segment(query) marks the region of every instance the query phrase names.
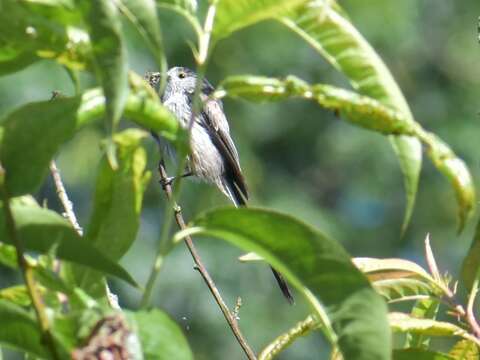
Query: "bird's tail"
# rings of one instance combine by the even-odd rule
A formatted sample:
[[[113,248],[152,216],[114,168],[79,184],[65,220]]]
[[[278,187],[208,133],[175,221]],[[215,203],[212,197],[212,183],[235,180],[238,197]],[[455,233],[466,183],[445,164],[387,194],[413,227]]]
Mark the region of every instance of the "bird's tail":
[[[247,205],[245,197],[241,191],[236,185],[235,183],[228,182],[224,182],[222,191],[226,194],[235,205],[236,207],[245,206]],[[294,304],[294,299],[289,287],[287,283],[281,274],[272,267],[270,267],[282,293],[287,300],[290,304]]]
[[[291,305],[295,304],[294,303],[294,299],[289,287],[283,276],[272,267],[270,267],[277,282],[284,296]]]

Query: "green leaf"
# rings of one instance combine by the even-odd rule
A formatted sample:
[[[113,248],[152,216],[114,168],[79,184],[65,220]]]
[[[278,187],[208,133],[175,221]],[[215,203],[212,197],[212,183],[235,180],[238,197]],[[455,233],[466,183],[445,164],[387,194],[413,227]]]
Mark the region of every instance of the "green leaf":
[[[0,299],[13,303],[20,306],[26,306],[30,305],[31,301],[29,295],[25,286],[23,285],[17,285],[11,287],[0,289]]]
[[[189,360],[193,359],[193,355],[186,339],[179,327],[170,317],[160,310],[155,309],[148,311],[128,312],[129,316],[136,322],[144,356],[148,360],[167,360],[171,359],[182,360]]]
[[[157,0],[157,3],[162,6],[165,5],[179,8],[188,13],[192,15],[194,15],[197,11],[198,5],[196,0]]]
[[[225,38],[235,31],[254,24],[261,21],[281,16],[292,10],[302,4],[308,2],[305,0],[222,0],[217,3],[215,20],[213,30],[213,36],[217,39]]]
[[[92,45],[92,52],[96,71],[101,83],[106,100],[106,112],[109,130],[112,134],[122,114],[128,95],[128,63],[126,49],[121,32],[121,22],[118,9],[113,1],[106,0],[87,1],[83,0],[81,8],[84,16],[84,20],[88,27]]]
[[[449,354],[453,359],[458,360],[478,360],[480,356],[478,346],[474,343],[468,340],[459,340],[453,347],[450,351]]]
[[[49,164],[61,145],[73,136],[76,131],[96,120],[100,119],[105,113],[105,98],[97,88],[86,92],[81,96],[70,98],[59,98],[54,101],[46,101],[27,104],[15,110],[0,122],[0,161],[6,172],[6,184],[9,195],[14,196],[35,192],[40,186],[48,173]],[[179,133],[183,131],[172,114],[158,102],[146,98],[142,95],[131,94],[127,99],[125,115],[144,128],[153,130],[169,140],[175,142]]]
[[[398,349],[394,350],[393,355],[393,360],[414,360],[412,359],[419,360],[453,360],[453,358],[446,354],[441,353],[422,349],[408,348],[410,349]]]
[[[389,302],[394,302],[414,300],[414,299],[419,298],[434,296],[435,293],[431,286],[426,282],[410,278],[400,278],[396,279],[388,279],[376,281],[372,284],[376,291],[381,295]]]
[[[15,349],[20,350],[41,358],[48,358],[48,354],[43,345],[42,344],[42,337],[39,326],[32,315],[18,306],[4,300],[0,300],[0,319],[2,319],[2,326],[0,326],[0,344]]]
[[[461,274],[465,288],[466,287],[469,292],[472,287],[474,282],[480,275],[479,271],[480,269],[480,219],[477,222],[475,233],[469,250],[466,256],[463,260],[461,270]]]
[[[107,255],[113,261],[118,261],[127,251],[135,240],[140,223],[140,216],[144,191],[150,178],[150,172],[146,172],[146,152],[140,142],[149,134],[137,129],[128,129],[114,136],[117,149],[118,168],[113,170],[105,157],[102,159],[97,177],[92,216],[85,235],[87,240],[97,249]],[[97,273],[88,270],[79,272],[79,286],[88,290],[96,286],[102,277]]]
[[[434,279],[419,265],[411,261],[397,258],[383,259],[360,257],[352,259],[353,263],[363,272],[368,275],[369,279],[373,281],[387,279],[393,279],[415,277],[431,284],[435,283]]]
[[[88,61],[88,55],[90,51],[90,46],[87,35],[80,28],[76,27],[79,23],[79,18],[76,9],[65,1],[56,1],[44,2],[27,0],[19,2],[3,1],[0,13],[0,75],[20,70],[41,58],[54,59],[58,62],[72,68],[86,68]]]
[[[294,97],[302,98],[315,101],[323,107],[340,112],[349,122],[362,127],[385,134],[400,134],[414,136],[422,141],[427,148],[427,153],[438,170],[447,177],[455,191],[459,210],[459,230],[463,229],[466,220],[472,212],[475,201],[475,191],[471,174],[463,161],[440,139],[433,134],[426,131],[420,125],[392,107],[370,97],[361,95],[355,92],[323,84],[310,85],[302,80],[290,75],[283,80],[279,79],[244,75],[227,78],[216,93],[217,98],[227,94],[234,97],[241,97],[252,100],[279,100]]]
[[[437,315],[439,308],[440,304],[439,300],[435,299],[424,299],[417,301],[413,308],[410,315],[416,318],[431,319],[435,319]],[[430,338],[421,334],[409,333],[407,334],[406,347],[419,348],[428,349]]]
[[[119,265],[112,261],[88,242],[77,234],[66,219],[54,212],[37,206],[30,206],[16,203],[12,203],[12,210],[17,231],[27,250],[42,253],[48,253],[52,248],[56,246],[56,254],[58,258],[68,261],[86,266],[106,274],[120,278],[135,286],[136,284],[132,277]],[[0,239],[8,244],[12,244],[12,240],[6,233],[4,215],[0,216]],[[0,205],[0,214],[3,214],[3,205]]]
[[[402,93],[392,76],[380,57],[347,18],[335,1],[310,0],[279,20],[302,38],[324,57],[334,67],[346,76],[353,88],[360,93],[371,97],[401,112],[408,123],[414,120]],[[413,211],[420,173],[422,157],[420,142],[416,139],[404,136],[392,137],[392,145],[398,157],[404,177],[407,201],[403,229],[407,227]]]
[[[68,99],[64,98],[57,100],[27,104],[12,113],[0,123],[0,161],[6,172],[6,186],[10,196],[22,195],[37,190],[48,172],[48,164],[61,145],[74,135],[76,124],[76,112],[82,100],[78,97]]]
[[[145,40],[153,54],[160,72],[164,73],[167,67],[166,60],[164,55],[162,35],[155,2],[154,0],[122,0],[118,2],[121,12],[133,23],[137,30]]]
[[[389,314],[389,320],[392,331],[405,333],[406,332],[414,334],[430,336],[462,337],[463,338],[474,342],[478,345],[480,345],[480,340],[477,339],[462,328],[454,324],[447,322],[428,319],[424,319],[416,318],[408,314],[393,312]]]
[[[10,268],[15,269],[16,269],[18,265],[16,253],[16,250],[14,246],[7,245],[0,243],[0,264],[1,264]]]
[[[316,315],[320,318],[331,341],[338,346],[345,359],[390,359],[390,334],[386,320],[386,304],[372,288],[366,278],[352,263],[350,258],[341,245],[325,236],[315,229],[289,216],[266,210],[247,208],[234,209],[224,208],[205,213],[192,222],[192,227],[182,233],[209,235],[230,242],[246,251],[253,251],[263,257],[290,281],[312,305]]]

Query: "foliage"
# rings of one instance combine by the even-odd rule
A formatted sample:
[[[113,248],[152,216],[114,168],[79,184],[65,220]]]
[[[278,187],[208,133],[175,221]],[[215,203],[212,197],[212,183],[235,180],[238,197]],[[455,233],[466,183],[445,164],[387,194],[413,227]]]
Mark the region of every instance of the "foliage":
[[[402,231],[406,231],[414,207],[422,161],[422,145],[435,168],[447,178],[457,198],[458,230],[462,231],[473,212],[476,200],[473,180],[467,165],[446,143],[415,120],[400,89],[384,62],[334,0],[263,1],[243,0],[211,0],[204,8],[195,1],[141,0],[70,1],[66,0],[0,2],[0,75],[11,74],[45,58],[67,69],[76,90],[75,96],[58,95],[49,100],[23,104],[0,119],[0,265],[22,274],[23,282],[0,289],[0,345],[39,358],[85,358],[101,348],[120,358],[171,359],[193,359],[192,351],[180,327],[160,309],[120,310],[109,291],[105,278],[119,278],[143,292],[146,306],[154,283],[148,283],[144,290],[119,263],[137,237],[146,187],[151,175],[147,168],[148,153],[143,141],[152,130],[186,153],[189,133],[182,129],[142,77],[131,70],[126,53],[125,20],[129,20],[146,43],[162,75],[166,69],[165,48],[157,12],[174,10],[184,18],[198,38],[192,49],[200,77],[206,73],[208,61],[217,44],[245,28],[270,19],[295,33],[347,79],[351,90],[329,84],[308,82],[291,75],[281,78],[246,75],[225,77],[212,96],[263,102],[300,98],[332,111],[354,125],[389,138],[400,163],[406,190],[406,208]],[[400,259],[352,258],[340,244],[317,229],[289,215],[259,208],[218,208],[196,216],[188,227],[171,238],[168,230],[175,214],[180,185],[178,180],[170,211],[166,211],[162,242],[152,271],[155,275],[177,241],[191,235],[208,235],[253,253],[248,258],[263,259],[280,271],[310,305],[306,320],[274,340],[259,356],[270,360],[303,335],[319,331],[330,344],[333,359],[478,359],[480,329],[474,309],[479,279],[478,247],[480,226],[463,266],[463,279],[452,283],[450,276],[440,274],[428,237],[425,242],[425,260],[429,270],[411,261]],[[103,154],[96,178],[92,209],[85,234],[77,229],[74,218],[66,218],[45,206],[41,206],[32,198],[47,180],[49,165],[67,141],[78,135],[79,131],[93,126],[105,118],[105,140],[101,143]],[[432,349],[430,337],[460,338],[447,355]],[[83,88],[78,81],[79,72],[93,76],[99,88]],[[392,333],[407,333],[405,347],[394,348],[390,337]],[[415,301],[410,313],[393,310],[393,303]],[[469,289],[465,301],[458,299],[457,284]],[[118,125],[122,116],[131,120],[122,131]],[[437,319],[444,312],[453,317]]]

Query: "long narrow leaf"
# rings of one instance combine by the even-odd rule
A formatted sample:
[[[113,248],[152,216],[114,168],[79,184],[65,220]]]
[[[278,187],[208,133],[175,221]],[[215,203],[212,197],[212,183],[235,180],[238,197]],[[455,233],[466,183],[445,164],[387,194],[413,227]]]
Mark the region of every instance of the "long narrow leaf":
[[[466,220],[473,211],[475,200],[475,190],[472,177],[466,165],[443,141],[433,134],[426,131],[417,123],[407,118],[403,113],[371,97],[360,95],[355,92],[323,84],[310,85],[302,80],[290,75],[283,80],[278,79],[245,75],[229,77],[223,81],[221,87],[217,93],[218,97],[227,95],[258,101],[274,101],[294,97],[314,100],[323,107],[340,112],[351,123],[368,129],[386,134],[397,134],[413,136],[421,140],[427,149],[427,153],[438,170],[448,178],[455,192],[458,205],[458,216],[459,230],[463,230]]]
[[[401,112],[408,123],[414,120],[400,89],[380,57],[347,18],[335,1],[311,0],[297,8],[286,16],[279,17],[279,21],[298,34],[349,80],[353,88],[362,94],[367,95]],[[404,177],[407,201],[403,229],[407,226],[412,214],[417,190],[422,158],[420,142],[416,139],[404,136],[392,137],[392,144],[399,160]]]

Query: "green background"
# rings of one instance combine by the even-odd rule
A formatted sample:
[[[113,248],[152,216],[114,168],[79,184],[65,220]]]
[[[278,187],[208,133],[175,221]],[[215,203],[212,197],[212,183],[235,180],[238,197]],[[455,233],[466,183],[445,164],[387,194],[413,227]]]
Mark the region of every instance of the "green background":
[[[460,237],[456,233],[456,206],[453,192],[448,184],[425,158],[417,201],[410,227],[402,238],[400,232],[404,209],[403,179],[397,161],[385,137],[350,125],[312,103],[301,100],[292,100],[282,103],[257,104],[226,99],[225,106],[250,192],[252,204],[280,210],[311,223],[343,244],[353,256],[401,257],[413,260],[423,265],[423,240],[428,232],[441,270],[456,275],[472,238],[473,219]],[[479,7],[477,1],[345,0],[340,2],[353,22],[386,62],[403,91],[418,122],[444,139],[469,166],[475,179],[480,179],[478,145],[480,134],[478,84],[480,72],[477,26]],[[306,316],[308,308],[301,298],[293,308],[283,299],[267,266],[259,263],[242,264],[237,261],[240,251],[220,242],[201,241],[196,243],[208,268],[230,306],[241,296],[240,325],[251,345],[258,351],[273,338]],[[227,75],[250,74],[280,77],[292,74],[311,82],[331,83],[348,88],[347,82],[319,57],[317,53],[280,24],[265,22],[236,33],[218,44],[209,65],[207,77],[215,85]],[[226,323],[197,272],[193,270],[192,261],[184,245],[179,245],[167,259],[154,294],[154,303],[168,312],[183,329],[198,359],[239,359],[243,356]],[[86,128],[64,147],[58,157],[58,164],[81,224],[86,224],[90,213],[93,187],[101,153],[99,142],[104,134],[101,126]],[[20,72],[0,78],[0,115],[25,102],[48,99],[53,89],[72,95],[73,89],[65,71],[53,62],[42,61]],[[122,262],[140,283],[145,283],[153,258],[160,232],[165,199],[155,173],[145,196],[141,227],[137,240]],[[187,40],[194,37],[184,20],[162,9],[161,18],[169,65],[194,66]],[[181,203],[187,220],[205,209],[227,204],[227,200],[215,189],[202,183],[185,181]],[[296,342],[280,359],[324,359],[329,348],[319,333]],[[129,60],[132,68],[142,74],[148,70],[156,70],[150,53],[134,30],[125,22],[129,44]],[[121,282],[112,282],[112,288],[125,308],[138,305],[140,293]],[[54,188],[50,180],[37,195],[37,199],[60,211]],[[145,143],[149,153],[149,168],[154,172],[159,155],[152,140]],[[12,272],[0,267],[0,286],[7,286],[19,281]],[[82,77],[83,87],[93,86],[91,77]],[[169,172],[174,173],[174,166],[169,162]]]

